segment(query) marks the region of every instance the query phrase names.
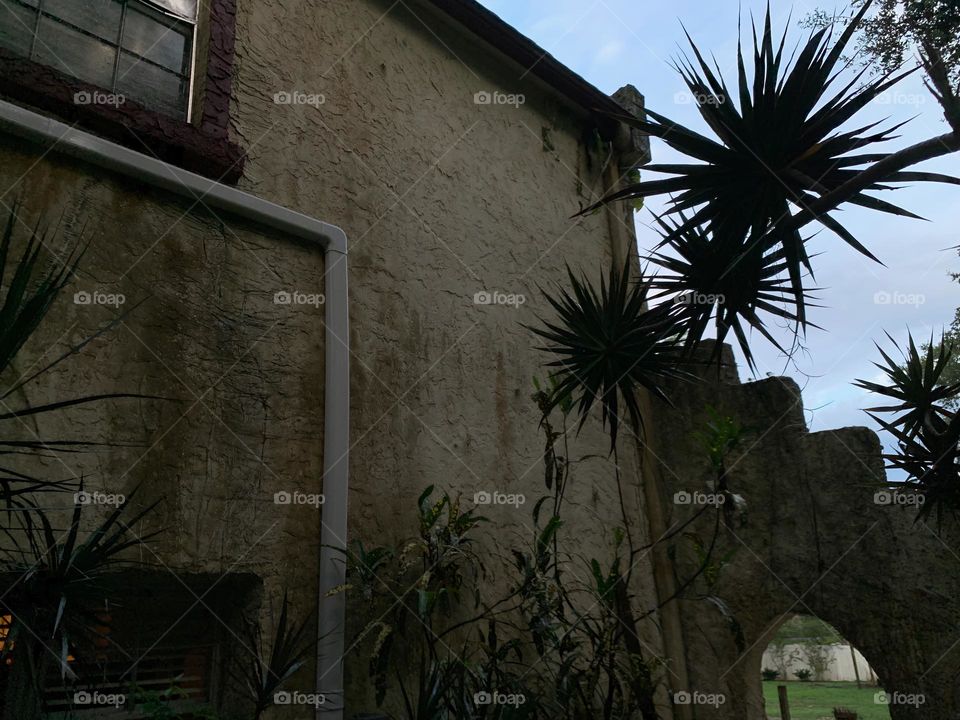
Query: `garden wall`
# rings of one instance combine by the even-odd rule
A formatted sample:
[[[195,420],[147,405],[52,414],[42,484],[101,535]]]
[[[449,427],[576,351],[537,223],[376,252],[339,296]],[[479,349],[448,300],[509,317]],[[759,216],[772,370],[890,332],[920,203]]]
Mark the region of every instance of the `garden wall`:
[[[706,381],[673,389],[676,408],[658,408],[659,467],[673,524],[690,520],[698,507],[682,502],[670,503],[675,493],[709,493],[714,473],[695,433],[702,432],[714,412],[740,421],[745,433],[726,461],[729,492],[738,499],[697,517],[674,543],[678,579],[690,578],[701,564],[692,539],[698,536],[707,548],[716,534],[712,571],[698,578],[681,604],[691,692],[725,696],[724,705],[695,707],[697,720],[764,720],[760,676],[763,652],[782,622],[795,613],[813,614],[828,623],[862,652],[893,702],[889,708],[893,719],[951,720],[960,714],[960,633],[954,620],[960,610],[960,543],[953,523],[917,522],[915,506],[887,500],[879,439],[871,430],[856,427],[812,433],[807,430],[799,387],[791,380],[776,377],[740,385],[728,356],[723,372],[706,371]]]

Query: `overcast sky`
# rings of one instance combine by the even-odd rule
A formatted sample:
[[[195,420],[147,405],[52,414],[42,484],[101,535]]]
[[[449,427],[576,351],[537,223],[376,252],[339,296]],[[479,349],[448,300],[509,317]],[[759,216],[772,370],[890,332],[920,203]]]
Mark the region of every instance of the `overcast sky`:
[[[761,377],[768,373],[792,375],[804,388],[804,403],[811,430],[874,423],[860,410],[876,402],[868,394],[850,385],[855,378],[879,378],[879,371],[870,363],[879,358],[872,341],[885,341],[884,329],[901,342],[908,326],[918,338],[949,325],[960,299],[960,288],[947,276],[950,270],[960,271],[960,258],[947,248],[960,244],[960,187],[925,183],[883,195],[931,221],[910,220],[857,208],[843,210],[841,220],[887,267],[874,263],[825,230],[810,243],[810,251],[823,253],[813,260],[822,308],[811,308],[809,318],[825,330],[810,329],[806,342],[807,352],[794,358],[795,365],[784,370],[785,358],[756,333],[753,346]],[[735,86],[738,13],[742,12],[746,25],[751,10],[761,19],[766,3],[759,0],[674,0],[668,3],[638,3],[634,0],[523,0],[481,0],[484,4],[607,94],[630,82],[645,95],[648,107],[709,135],[694,105],[676,101],[685,87],[669,62],[687,48],[681,21],[702,50],[713,52],[730,85]],[[895,148],[948,131],[936,103],[917,78],[907,80],[863,114],[863,118],[898,122],[916,116],[901,132],[901,138],[890,145]],[[807,37],[799,22],[815,5],[772,0],[775,33],[789,25],[793,41]],[[641,255],[652,247],[658,236],[647,226],[651,216],[645,212],[638,215],[638,232]],[[922,164],[923,169],[960,175],[960,164],[956,155]],[[669,161],[676,156],[663,143],[653,140],[654,161]],[[749,380],[750,372],[741,364],[741,377]],[[647,206],[656,209],[663,203],[650,201]],[[645,172],[647,178],[666,176]]]

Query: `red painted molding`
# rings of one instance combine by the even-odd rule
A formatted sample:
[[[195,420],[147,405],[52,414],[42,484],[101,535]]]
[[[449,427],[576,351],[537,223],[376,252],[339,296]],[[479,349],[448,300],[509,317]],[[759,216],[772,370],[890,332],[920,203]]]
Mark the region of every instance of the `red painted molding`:
[[[228,184],[235,184],[242,176],[244,157],[243,149],[228,140],[230,102],[235,42],[236,0],[212,0],[211,6],[209,55],[201,124],[197,126],[146,108],[130,99],[119,105],[77,104],[74,97],[81,92],[105,92],[100,88],[0,48],[0,96],[37,108],[134,150],[154,153],[159,159]]]

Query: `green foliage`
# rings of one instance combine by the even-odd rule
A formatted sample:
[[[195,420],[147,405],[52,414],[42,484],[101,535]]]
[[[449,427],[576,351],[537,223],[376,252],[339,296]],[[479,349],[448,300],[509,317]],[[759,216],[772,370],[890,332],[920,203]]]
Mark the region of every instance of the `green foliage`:
[[[180,720],[185,717],[191,720],[222,720],[222,716],[215,711],[209,704],[193,702],[188,692],[174,684],[162,690],[149,690],[133,684],[128,691],[128,708],[136,707],[144,716],[147,720]]]
[[[950,325],[943,333],[940,342],[934,343],[932,339],[930,343],[923,345],[922,350],[925,354],[931,346],[934,350],[938,356],[946,350],[950,353],[940,373],[939,378],[940,385],[947,387],[960,385],[960,353],[953,352],[953,348],[960,348],[960,307],[955,312]],[[960,405],[960,396],[942,398],[943,405],[952,410],[956,410]],[[960,286],[960,273],[951,272],[949,277]]]
[[[513,551],[520,578],[516,591],[521,599],[520,612],[539,659],[536,664],[538,685],[547,691],[540,701],[546,717],[580,718],[603,713],[603,717],[630,717],[657,718],[652,701],[655,684],[635,632],[635,622],[628,593],[628,578],[623,569],[624,559],[621,555],[624,537],[622,532],[614,532],[614,554],[607,563],[595,558],[585,559],[587,583],[562,581],[555,567],[562,559],[553,553],[554,539],[561,526],[559,517],[552,517],[541,530],[535,509],[533,552]]]
[[[91,648],[100,622],[96,614],[112,599],[122,596],[122,589],[112,581],[110,572],[127,563],[123,551],[143,545],[157,533],[139,536],[129,528],[145,518],[156,505],[151,505],[130,517],[124,517],[134,494],[120,505],[90,531],[82,532],[81,523],[84,504],[76,502],[66,531],[55,530],[55,524],[46,511],[35,507],[15,508],[6,512],[13,524],[0,529],[13,546],[0,549],[0,575],[16,579],[0,597],[0,611],[13,617],[8,636],[0,655],[0,662],[18,645],[27,648],[26,652],[37,672],[54,660],[63,676],[74,676],[66,659],[74,647]]]
[[[772,640],[769,647],[774,664],[781,678],[786,679],[788,678],[789,669],[792,663],[799,658],[799,650],[787,646],[792,643],[789,638],[783,635],[778,631],[777,635]]]
[[[815,681],[822,681],[830,666],[834,661],[831,655],[829,645],[825,644],[816,638],[810,638],[801,643],[800,653],[802,657],[809,667]]]
[[[29,233],[17,258],[11,258],[18,230],[23,224],[20,202],[13,204],[0,237],[0,284],[6,288],[0,307],[0,374],[9,371],[18,355],[42,323],[62,291],[72,279],[83,253],[70,251],[62,261],[45,261],[43,255],[52,242],[51,234],[37,223]],[[48,403],[10,408],[12,399],[33,383],[43,380],[52,369],[78,352],[112,326],[112,322],[105,327],[24,377],[18,377],[0,396],[5,408],[0,417],[0,497],[8,505],[26,506],[22,499],[36,492],[69,490],[72,481],[43,477],[20,464],[13,468],[6,460],[27,455],[81,452],[95,447],[98,443],[39,436],[31,431],[24,438],[25,418],[38,418],[73,407],[107,399],[128,398],[158,399],[136,394],[116,393],[60,398]]]
[[[890,468],[902,470],[909,476],[904,490],[919,494],[919,518],[927,517],[934,511],[940,520],[944,512],[956,512],[960,505],[960,414],[949,411],[946,405],[960,396],[960,383],[944,384],[944,373],[950,365],[953,349],[943,341],[937,344],[932,339],[921,353],[910,334],[905,352],[888,336],[903,358],[898,362],[878,346],[884,364],[874,363],[888,376],[886,385],[858,379],[857,386],[895,401],[895,404],[868,408],[867,413],[897,441],[897,450],[884,456]],[[877,413],[895,415],[891,421],[883,420]]]
[[[467,581],[478,589],[484,570],[470,549],[483,519],[459,509],[459,502],[429,487],[417,500],[420,534],[393,550],[355,545],[349,554],[349,581],[343,592],[374,598],[369,610],[372,618],[359,633],[356,641],[371,644],[369,670],[379,707],[391,696],[400,705],[407,720],[453,720],[461,717],[513,719],[534,718],[572,720],[609,709],[607,717],[632,717],[652,693],[650,671],[642,657],[628,649],[625,609],[626,581],[622,554],[623,533],[615,533],[615,554],[609,561],[585,560],[587,582],[562,581],[554,544],[563,524],[559,516],[540,517],[546,497],[535,505],[529,546],[511,550],[517,580],[504,597],[489,605],[468,602]],[[475,699],[491,691],[523,698],[522,704],[480,705]],[[376,570],[356,567],[364,558],[376,564]],[[454,637],[464,638],[456,653],[449,652]]]
[[[762,677],[763,681],[772,681],[777,679],[780,675],[780,671],[775,669],[767,668],[762,669]]]
[[[805,682],[809,682],[814,674],[808,668],[803,668],[796,671],[795,675],[800,681]]]
[[[254,704],[254,719],[258,720],[267,709],[274,705],[276,693],[309,661],[316,644],[315,639],[310,636],[309,613],[298,623],[290,620],[288,596],[285,591],[276,625],[271,630],[269,639],[266,643],[260,622],[248,619],[244,623],[245,644],[251,654],[244,657],[239,680]]]
[[[814,641],[820,644],[834,644],[843,642],[843,638],[836,629],[819,618],[808,615],[794,615],[779,628],[774,640],[786,644],[800,644],[806,641]]]
[[[712,318],[716,337],[715,354],[717,358],[728,333],[733,332],[751,368],[754,362],[747,335],[747,329],[754,328],[779,349],[784,350],[769,332],[762,317],[763,313],[794,323],[800,322],[803,306],[797,304],[789,275],[784,272],[788,266],[786,253],[783,248],[768,245],[756,235],[746,238],[731,234],[718,234],[702,225],[686,225],[687,216],[681,212],[679,222],[668,218],[657,218],[664,244],[671,252],[655,252],[652,258],[662,270],[650,282],[656,291],[655,298],[670,298],[681,321],[688,350],[694,348],[701,342]],[[811,301],[813,297],[806,289],[802,289],[803,302]]]
[[[958,183],[956,178],[878,165],[892,154],[862,151],[893,138],[898,125],[877,131],[874,124],[857,125],[856,118],[873,99],[898,83],[908,73],[885,72],[865,81],[862,72],[838,88],[838,77],[844,68],[843,55],[868,8],[869,2],[836,37],[829,27],[814,32],[795,50],[785,55],[786,33],[775,43],[769,8],[760,34],[754,25],[752,73],[748,73],[742,43],[738,48],[737,101],[724,81],[690,38],[694,59],[682,58],[677,67],[714,137],[707,137],[649,109],[646,120],[617,115],[618,119],[658,138],[693,162],[649,165],[644,169],[670,177],[636,183],[607,196],[584,213],[611,202],[669,194],[669,203],[661,247],[669,247],[682,258],[665,266],[672,273],[663,288],[725,298],[722,303],[707,303],[690,313],[690,343],[699,343],[712,311],[721,338],[731,329],[746,349],[745,323],[769,338],[757,313],[764,310],[805,330],[808,291],[804,286],[804,273],[813,273],[801,227],[814,219],[868,258],[876,259],[832,213],[846,203],[896,215],[918,217],[870,193],[894,188],[894,183],[928,181]],[[858,189],[847,185],[868,170],[870,181]]]
[[[725,466],[725,460],[729,453],[737,447],[741,440],[744,432],[743,426],[734,417],[722,414],[711,406],[706,409],[709,417],[705,430],[694,434],[708,455],[714,470],[722,471]]]
[[[875,65],[881,73],[894,71],[910,59],[912,55],[924,52],[927,47],[936,48],[952,82],[960,84],[960,5],[949,0],[877,0],[863,21],[859,39],[859,57],[863,58],[862,62]],[[820,10],[805,21],[812,26],[821,27],[837,22],[847,22],[863,4],[863,0],[853,0],[847,16],[839,16]]]
[[[546,294],[546,298],[558,315],[555,321],[542,321],[543,327],[528,328],[549,344],[540,348],[557,358],[546,364],[558,382],[553,387],[543,408],[544,414],[573,398],[582,428],[595,401],[600,402],[602,424],[609,429],[612,451],[616,445],[623,407],[635,432],[639,432],[643,424],[636,393],[642,387],[661,399],[667,399],[663,385],[667,379],[687,377],[679,368],[682,358],[677,338],[681,330],[678,319],[667,305],[648,307],[650,283],[642,278],[631,281],[628,264],[621,268],[611,265],[607,278],[601,280],[599,290],[584,277],[577,277],[568,269],[570,289],[560,288],[556,297]]]
[[[397,674],[395,689],[400,693],[409,720],[444,717],[461,705],[455,691],[466,691],[470,686],[466,665],[455,657],[442,657],[449,648],[441,639],[444,630],[455,623],[454,615],[466,605],[463,592],[468,579],[476,581],[484,574],[483,562],[475,551],[473,533],[485,519],[471,510],[463,510],[460,501],[445,493],[437,494],[433,485],[420,494],[416,505],[418,534],[394,547],[369,547],[357,541],[347,553],[348,581],[339,591],[363,598],[366,606],[375,608],[371,619],[358,633],[356,642],[370,645],[368,671],[374,685],[378,707],[384,702],[391,687],[391,674]],[[397,670],[410,655],[422,659],[414,685]],[[476,590],[473,594],[473,608],[480,606]]]

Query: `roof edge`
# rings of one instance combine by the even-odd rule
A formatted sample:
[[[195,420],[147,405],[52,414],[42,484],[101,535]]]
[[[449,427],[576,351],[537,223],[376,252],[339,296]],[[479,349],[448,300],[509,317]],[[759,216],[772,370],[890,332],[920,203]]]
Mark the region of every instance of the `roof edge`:
[[[519,64],[548,85],[592,114],[631,114],[628,110],[551,55],[533,41],[475,0],[427,0],[434,6],[482,39]]]

